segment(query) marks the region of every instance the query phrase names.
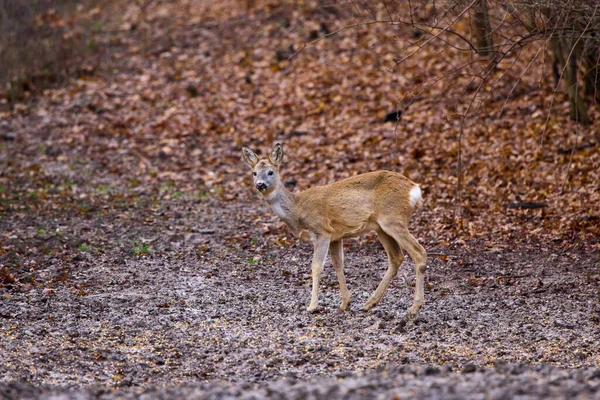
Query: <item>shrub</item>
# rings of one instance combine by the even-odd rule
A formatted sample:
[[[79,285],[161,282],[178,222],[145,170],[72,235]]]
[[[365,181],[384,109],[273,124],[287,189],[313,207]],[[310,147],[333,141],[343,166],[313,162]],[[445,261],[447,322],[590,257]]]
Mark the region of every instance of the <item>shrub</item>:
[[[82,55],[87,54],[90,41],[88,26],[91,22],[84,12],[88,1],[74,0],[0,0],[0,61],[0,102],[5,104],[23,99],[29,93],[61,80],[67,75],[81,70]]]

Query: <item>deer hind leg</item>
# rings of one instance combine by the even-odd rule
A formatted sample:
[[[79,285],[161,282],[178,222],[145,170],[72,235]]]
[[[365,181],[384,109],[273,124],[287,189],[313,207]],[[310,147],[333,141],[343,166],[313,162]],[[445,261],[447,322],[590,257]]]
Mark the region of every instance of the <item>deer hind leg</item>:
[[[318,237],[313,240],[314,251],[312,261],[312,288],[311,301],[307,311],[314,311],[318,305],[318,299],[319,281],[328,252],[330,243],[329,238],[323,237]]]
[[[333,267],[337,276],[339,283],[342,301],[340,307],[341,310],[346,310],[350,302],[350,296],[349,292],[347,288],[344,274],[343,269],[343,262],[344,258],[343,253],[343,245],[342,240],[330,242],[330,254],[332,262]]]
[[[379,303],[387,288],[391,281],[397,274],[398,269],[404,259],[404,255],[395,239],[379,228],[376,232],[388,256],[388,268],[382,280],[374,292],[363,306],[363,310],[368,311],[374,306]]]
[[[426,251],[418,242],[404,225],[397,223],[390,223],[386,225],[380,225],[383,230],[395,239],[395,240],[409,255],[415,263],[416,267],[416,275],[415,294],[413,303],[408,312],[410,318],[414,318],[418,314],[424,303],[424,277],[426,266],[427,255]]]

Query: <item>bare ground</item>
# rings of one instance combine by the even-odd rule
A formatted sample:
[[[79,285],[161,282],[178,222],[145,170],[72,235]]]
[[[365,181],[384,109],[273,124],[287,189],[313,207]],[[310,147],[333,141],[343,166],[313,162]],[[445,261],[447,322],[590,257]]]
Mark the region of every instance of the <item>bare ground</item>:
[[[165,202],[154,212],[162,218],[150,224],[110,218],[68,219],[68,227],[91,249],[71,251],[69,257],[43,256],[0,289],[1,385],[3,398],[45,398],[51,393],[73,396],[104,398],[146,396],[211,398],[242,397],[329,398],[333,393],[347,398],[405,396],[411,392],[425,398],[448,397],[539,398],[600,396],[600,359],[599,276],[597,251],[581,249],[568,250],[534,243],[516,248],[489,249],[476,241],[445,246],[426,245],[435,256],[430,257],[425,307],[413,325],[402,322],[412,299],[413,264],[407,260],[379,306],[367,313],[359,309],[378,282],[386,266],[385,253],[373,239],[349,241],[346,251],[346,275],[354,299],[349,312],[338,312],[339,293],[332,267],[326,268],[322,284],[321,308],[315,315],[304,311],[309,299],[309,246],[292,240],[280,245],[256,237],[248,217],[264,211],[265,204],[254,202],[224,202],[210,198]],[[3,218],[4,229],[26,228],[50,222],[39,216]],[[134,254],[135,238],[144,237],[148,250]],[[120,240],[105,243],[103,237],[120,231]],[[104,245],[102,252],[92,251]]]

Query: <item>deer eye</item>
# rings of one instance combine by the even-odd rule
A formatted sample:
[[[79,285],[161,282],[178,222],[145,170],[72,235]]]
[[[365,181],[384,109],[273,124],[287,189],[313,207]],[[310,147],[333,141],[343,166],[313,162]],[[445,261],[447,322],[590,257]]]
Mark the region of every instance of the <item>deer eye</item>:
[[[258,174],[255,172],[253,172],[253,175],[256,176]]]
[[[273,171],[269,171],[268,174],[269,175],[273,175]]]

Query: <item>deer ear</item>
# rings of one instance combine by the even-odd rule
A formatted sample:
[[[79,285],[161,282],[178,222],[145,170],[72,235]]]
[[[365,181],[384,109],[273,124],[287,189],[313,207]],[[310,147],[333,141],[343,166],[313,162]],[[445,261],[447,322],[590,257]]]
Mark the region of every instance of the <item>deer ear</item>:
[[[269,160],[271,164],[277,167],[280,165],[283,159],[284,151],[283,153],[283,148],[281,144],[277,143],[274,147],[269,157]]]
[[[243,159],[250,167],[254,167],[258,162],[259,161],[258,157],[249,147],[245,146],[243,146],[242,151]]]

